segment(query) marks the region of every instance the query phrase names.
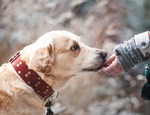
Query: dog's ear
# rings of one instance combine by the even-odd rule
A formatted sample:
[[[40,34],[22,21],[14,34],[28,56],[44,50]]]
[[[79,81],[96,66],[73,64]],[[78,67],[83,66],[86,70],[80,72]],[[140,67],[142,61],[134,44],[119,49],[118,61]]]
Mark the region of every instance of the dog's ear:
[[[30,66],[28,67],[34,70],[45,74],[49,74],[51,72],[52,68],[52,64],[54,60],[54,56],[52,46],[50,43],[47,47],[38,48],[34,53],[30,59],[29,64],[28,66]]]

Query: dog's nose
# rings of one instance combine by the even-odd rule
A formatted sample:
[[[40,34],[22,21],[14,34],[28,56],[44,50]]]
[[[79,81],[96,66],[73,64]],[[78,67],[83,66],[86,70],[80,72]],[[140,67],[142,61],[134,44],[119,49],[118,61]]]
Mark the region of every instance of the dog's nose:
[[[107,56],[107,52],[105,51],[101,51],[99,54],[102,58],[103,59],[105,60]]]

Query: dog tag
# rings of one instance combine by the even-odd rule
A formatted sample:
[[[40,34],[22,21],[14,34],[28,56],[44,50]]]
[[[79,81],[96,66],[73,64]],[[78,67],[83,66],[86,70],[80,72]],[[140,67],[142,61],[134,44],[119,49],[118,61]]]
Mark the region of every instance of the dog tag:
[[[49,108],[48,106],[46,115],[54,115],[54,114],[50,107]]]
[[[52,104],[51,101],[48,101],[45,105],[46,108],[47,106],[47,111],[46,115],[54,115],[54,114],[50,107],[51,107]]]

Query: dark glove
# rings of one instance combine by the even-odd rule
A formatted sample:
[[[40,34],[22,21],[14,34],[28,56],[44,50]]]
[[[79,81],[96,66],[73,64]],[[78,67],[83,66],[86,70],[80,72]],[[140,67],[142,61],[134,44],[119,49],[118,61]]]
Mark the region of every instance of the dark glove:
[[[141,93],[141,96],[143,99],[150,100],[150,65],[148,65],[149,66],[145,68],[145,74],[147,81],[144,85]],[[150,64],[150,60],[149,63]]]

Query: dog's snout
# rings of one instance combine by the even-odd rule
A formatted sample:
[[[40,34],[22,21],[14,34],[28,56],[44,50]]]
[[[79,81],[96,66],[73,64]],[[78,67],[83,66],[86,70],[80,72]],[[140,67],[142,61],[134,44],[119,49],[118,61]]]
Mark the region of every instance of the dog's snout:
[[[99,54],[102,58],[104,60],[105,60],[107,56],[107,52],[105,51],[100,51]]]

